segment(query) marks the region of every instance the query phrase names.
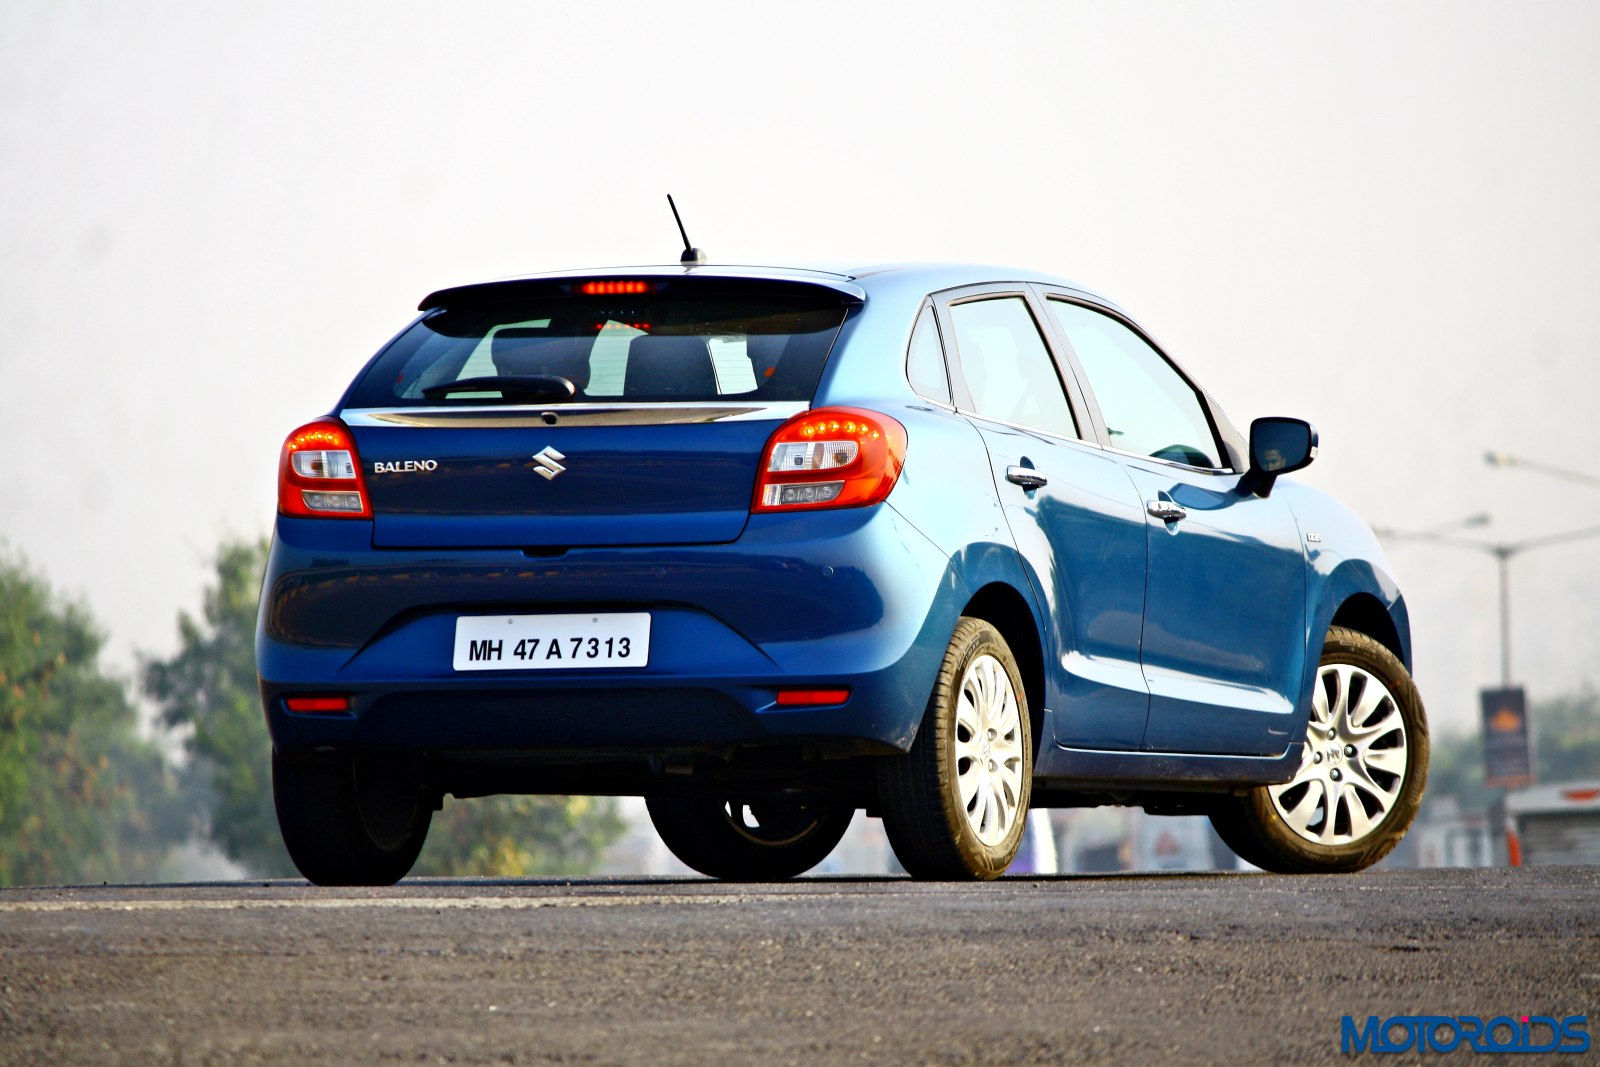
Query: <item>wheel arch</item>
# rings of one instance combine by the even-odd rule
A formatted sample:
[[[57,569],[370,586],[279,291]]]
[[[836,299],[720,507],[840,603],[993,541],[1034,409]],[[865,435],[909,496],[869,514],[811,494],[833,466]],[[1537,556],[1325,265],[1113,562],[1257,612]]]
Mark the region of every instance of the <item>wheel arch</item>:
[[[977,591],[960,613],[964,616],[982,619],[999,630],[1017,661],[1029,710],[1030,726],[1037,754],[1044,727],[1045,683],[1043,654],[1037,621],[1028,600],[1011,585],[1001,582],[992,582]]]
[[[1410,669],[1409,652],[1389,611],[1377,597],[1369,593],[1355,593],[1343,600],[1334,612],[1329,622],[1329,626],[1340,626],[1357,631],[1379,642]]]
[[[1343,559],[1328,553],[1313,556],[1312,600],[1306,635],[1306,661],[1299,702],[1299,714],[1290,736],[1298,736],[1308,720],[1318,668],[1329,630],[1335,626],[1347,628],[1375,640],[1397,658],[1408,673],[1413,669],[1409,613],[1394,579],[1368,559]]]

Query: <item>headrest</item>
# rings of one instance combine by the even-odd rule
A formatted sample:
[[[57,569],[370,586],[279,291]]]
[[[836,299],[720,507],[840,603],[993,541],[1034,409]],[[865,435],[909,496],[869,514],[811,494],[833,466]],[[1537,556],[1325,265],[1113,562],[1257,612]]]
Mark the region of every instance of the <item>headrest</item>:
[[[580,391],[590,382],[589,347],[581,342],[592,339],[571,336],[551,335],[548,330],[539,328],[515,327],[498,330],[491,341],[491,357],[497,373],[503,375],[552,375],[569,379]]]
[[[713,400],[718,394],[715,372],[705,338],[691,335],[647,335],[634,338],[629,346],[624,384],[624,396],[628,398],[689,399]]]

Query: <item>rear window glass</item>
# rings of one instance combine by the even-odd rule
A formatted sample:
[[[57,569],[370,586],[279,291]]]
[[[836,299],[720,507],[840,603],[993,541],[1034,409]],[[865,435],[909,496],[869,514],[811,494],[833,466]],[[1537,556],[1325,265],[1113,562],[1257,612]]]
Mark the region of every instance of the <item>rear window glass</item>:
[[[770,401],[810,401],[846,309],[833,295],[805,291],[699,294],[681,291],[617,296],[567,295],[477,303],[434,310],[401,335],[365,373],[349,403],[361,407],[562,402],[561,386],[552,394],[549,379],[565,379],[575,391],[569,402],[715,402],[730,398]]]

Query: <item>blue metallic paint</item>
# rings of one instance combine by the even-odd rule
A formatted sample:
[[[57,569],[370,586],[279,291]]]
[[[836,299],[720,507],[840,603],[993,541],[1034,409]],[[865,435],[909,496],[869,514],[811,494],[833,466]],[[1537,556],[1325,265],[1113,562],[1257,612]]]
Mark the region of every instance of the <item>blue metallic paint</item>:
[[[1141,659],[1153,699],[1143,747],[1151,750],[1219,754],[1278,755],[1295,736],[1291,728],[1305,666],[1305,556],[1291,512],[1279,497],[1260,498],[1237,492],[1238,475],[1202,473],[1150,460],[1129,460],[1125,465],[1145,501],[1169,500],[1185,508],[1188,517],[1169,523],[1146,516],[1150,550]]]
[[[264,705],[275,744],[285,748],[360,745],[513,753],[616,748],[657,751],[798,742],[832,753],[887,753],[909,749],[955,620],[975,601],[992,604],[994,590],[1025,606],[1039,646],[1038,676],[1026,680],[1051,745],[1037,744],[1036,777],[1061,787],[1285,781],[1297,765],[1322,636],[1343,604],[1372,602],[1389,616],[1399,657],[1410,664],[1407,612],[1370,530],[1326,496],[1284,478],[1270,501],[1224,502],[1228,478],[1171,478],[1086,442],[1049,441],[971,419],[913,394],[902,373],[909,330],[927,294],[998,279],[1068,287],[1044,274],[947,266],[820,272],[762,268],[763,275],[826,285],[864,299],[847,314],[813,404],[866,406],[897,418],[908,430],[906,467],[886,504],[862,509],[750,516],[706,529],[684,508],[683,545],[642,544],[625,519],[576,517],[557,534],[506,534],[504,515],[465,524],[413,522],[412,547],[376,548],[374,522],[279,518],[263,594],[257,645]],[[656,617],[650,666],[634,671],[489,672],[467,681],[450,669],[450,635],[458,613],[649,607]],[[1155,630],[1132,615],[1144,601],[1116,588],[1145,563],[1135,544],[1148,537],[1166,598]],[[777,709],[777,686],[849,684],[851,700],[835,708]],[[1144,527],[1140,490],[1166,492],[1200,520],[1178,531]],[[353,715],[290,715],[279,698],[293,692],[351,692]],[[1266,632],[1243,610],[1254,596],[1290,601],[1301,626]],[[997,478],[1009,461],[1065,471],[1048,492],[1026,492]],[[408,458],[406,438],[363,433],[363,460]],[[1199,678],[1208,650],[1238,666],[1228,677]],[[1247,548],[1274,561],[1263,573],[1229,554]],[[1237,527],[1212,521],[1215,515],[1248,512],[1258,517]],[[739,431],[754,440],[778,424],[762,420]],[[1219,590],[1230,596],[1227,620],[1211,614]],[[591,273],[680,273],[663,266]],[[1155,705],[1140,676],[1157,676]],[[1197,571],[1187,548],[1207,549]],[[549,557],[519,550],[553,545]],[[531,431],[525,444],[554,440]]]

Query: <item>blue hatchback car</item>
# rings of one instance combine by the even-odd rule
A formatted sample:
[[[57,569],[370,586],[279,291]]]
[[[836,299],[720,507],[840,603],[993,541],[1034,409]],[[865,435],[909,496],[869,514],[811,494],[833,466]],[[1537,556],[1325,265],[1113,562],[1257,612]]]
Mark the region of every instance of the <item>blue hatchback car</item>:
[[[410,870],[441,798],[513,793],[642,795],[663,841],[690,867],[729,880],[791,878],[825,859],[858,808],[878,816],[904,869],[921,878],[995,878],[1018,852],[1029,807],[1138,805],[1155,814],[1206,814],[1240,857],[1273,871],[1351,871],[1370,865],[1394,847],[1414,816],[1426,777],[1429,730],[1412,680],[1407,609],[1369,528],[1328,497],[1283,476],[1312,462],[1317,434],[1304,420],[1266,417],[1240,435],[1209,395],[1114,303],[1075,284],[1027,271],[948,265],[807,269],[686,264],[539,275],[442,290],[362,369],[332,412],[290,433],[282,452],[276,525],[256,644],[280,827],[298,869],[318,884],[390,884]]]

